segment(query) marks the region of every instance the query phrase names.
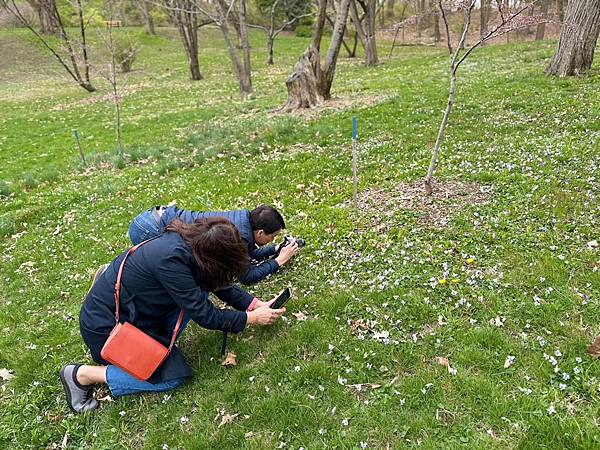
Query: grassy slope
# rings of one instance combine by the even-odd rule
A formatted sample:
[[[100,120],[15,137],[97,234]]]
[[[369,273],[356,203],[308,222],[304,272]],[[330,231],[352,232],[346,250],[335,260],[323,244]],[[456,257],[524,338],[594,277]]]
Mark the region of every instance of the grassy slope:
[[[598,329],[598,254],[586,250],[586,242],[598,237],[599,90],[597,74],[577,80],[546,79],[541,70],[553,48],[549,43],[483,48],[465,65],[438,175],[494,185],[492,203],[463,211],[446,229],[435,231],[419,226],[415,212],[398,211],[384,220],[385,231],[374,231],[370,218],[335,207],[350,196],[348,141],[350,116],[358,112],[361,136],[361,189],[377,186],[392,189],[399,182],[422,177],[445,99],[444,55],[440,49],[401,48],[394,59],[367,71],[356,61],[342,60],[334,86],[336,96],[388,95],[390,99],[373,107],[324,114],[312,121],[268,113],[285,100],[282,82],[307,41],[283,37],[277,44],[279,65],[267,69],[261,35],[255,34],[255,97],[240,102],[219,37],[204,34],[203,69],[207,81],[188,83],[178,41],[146,37],[138,68],[128,79],[129,86],[141,86],[124,101],[124,140],[153,156],[143,164],[78,173],[70,130],[75,127],[84,135],[86,151],[109,152],[113,144],[111,104],[72,105],[91,96],[39,71],[3,70],[0,111],[0,177],[10,181],[15,194],[2,200],[4,230],[23,233],[1,241],[0,367],[12,368],[17,376],[0,390],[0,446],[40,448],[63,439],[85,448],[271,448],[284,441],[291,448],[356,448],[364,441],[372,448],[413,446],[491,448],[597,448],[600,443],[597,427],[600,367],[585,357],[585,346]],[[127,246],[125,231],[130,218],[145,207],[173,200],[189,208],[210,209],[252,206],[260,202],[282,204],[290,229],[311,243],[295,264],[251,291],[266,298],[291,282],[298,293],[289,310],[307,312],[309,319],[301,323],[292,317],[270,329],[251,329],[230,342],[240,364],[233,370],[222,369],[218,355],[220,335],[191,326],[181,344],[197,375],[171,396],[150,395],[120,399],[87,418],[68,414],[56,373],[65,362],[86,360],[77,325],[77,314],[92,270]],[[351,334],[349,320],[369,320],[373,330],[390,332],[389,345]],[[235,423],[218,428],[216,410],[240,414]],[[384,387],[355,394],[345,384],[376,383]],[[453,376],[431,360],[446,355],[458,373]],[[558,374],[544,355],[554,355],[559,348]],[[497,315],[505,318],[503,328],[488,324]],[[513,367],[503,368],[507,354],[516,357]],[[54,67],[41,55],[37,67]],[[459,282],[438,284],[440,278]]]

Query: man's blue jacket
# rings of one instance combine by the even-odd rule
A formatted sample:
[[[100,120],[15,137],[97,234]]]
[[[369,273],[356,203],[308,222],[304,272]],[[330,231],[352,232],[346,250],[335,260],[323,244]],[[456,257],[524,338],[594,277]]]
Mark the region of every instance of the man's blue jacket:
[[[186,223],[192,223],[197,219],[209,217],[223,217],[232,222],[238,230],[242,238],[247,244],[249,254],[253,261],[248,271],[239,278],[242,283],[247,285],[256,283],[265,278],[279,269],[279,264],[273,259],[267,259],[275,254],[276,249],[275,245],[271,245],[262,247],[258,247],[254,240],[253,232],[250,220],[250,214],[248,210],[202,212],[180,209],[175,206],[170,206],[163,210],[159,226],[161,230],[174,220],[179,219]]]

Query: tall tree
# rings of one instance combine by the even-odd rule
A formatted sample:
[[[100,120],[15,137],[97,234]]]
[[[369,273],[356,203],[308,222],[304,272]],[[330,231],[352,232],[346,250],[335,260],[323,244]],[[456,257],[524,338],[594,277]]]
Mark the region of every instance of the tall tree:
[[[365,65],[369,67],[377,64],[378,60],[377,54],[376,33],[375,25],[376,23],[376,0],[351,0],[350,7],[350,15],[352,22],[361,41],[364,49],[365,61]],[[360,12],[358,6],[360,6]]]
[[[132,0],[138,10],[143,21],[146,34],[151,35],[156,35],[155,27],[153,18],[150,10],[150,6],[147,0]]]
[[[484,36],[488,30],[488,23],[490,12],[490,0],[481,0],[480,7],[480,36]]]
[[[198,16],[200,12],[194,0],[165,0],[165,8],[170,19],[177,28],[187,57],[188,63],[189,76],[191,80],[202,80],[203,77],[200,71],[199,62],[198,26],[199,28]]]
[[[561,27],[560,37],[553,57],[545,73],[551,75],[557,75],[562,77],[582,74],[590,69],[592,64],[596,45],[600,31],[600,0],[570,0],[567,5],[564,22]]]

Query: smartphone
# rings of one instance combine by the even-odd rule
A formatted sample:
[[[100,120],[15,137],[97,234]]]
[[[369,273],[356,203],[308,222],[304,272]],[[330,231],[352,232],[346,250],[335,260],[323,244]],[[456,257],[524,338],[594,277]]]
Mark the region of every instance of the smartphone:
[[[276,298],[275,301],[271,306],[272,309],[279,309],[283,307],[291,297],[291,292],[289,288],[285,288]]]

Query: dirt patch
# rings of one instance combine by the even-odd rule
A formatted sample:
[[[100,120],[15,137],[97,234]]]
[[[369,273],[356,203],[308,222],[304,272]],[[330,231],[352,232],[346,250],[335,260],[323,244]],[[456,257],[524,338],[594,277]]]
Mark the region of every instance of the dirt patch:
[[[389,99],[390,95],[380,94],[374,94],[372,95],[362,95],[353,97],[349,96],[343,97],[336,97],[326,101],[317,107],[297,109],[289,111],[283,109],[279,109],[272,112],[273,115],[282,114],[288,114],[296,117],[300,117],[306,119],[311,119],[316,117],[325,112],[336,112],[345,110],[351,108],[358,108],[370,106],[383,102]]]
[[[358,208],[361,215],[374,217],[378,222],[376,226],[377,230],[386,228],[385,219],[392,217],[398,209],[402,209],[420,212],[419,222],[426,226],[441,228],[447,226],[451,218],[467,206],[485,204],[489,202],[493,190],[491,186],[480,185],[476,183],[453,180],[438,181],[434,183],[434,193],[430,196],[426,196],[424,192],[423,179],[410,183],[398,183],[392,192],[379,188],[373,188],[359,193],[358,202]],[[346,201],[339,206],[347,208],[352,206],[352,201]]]

